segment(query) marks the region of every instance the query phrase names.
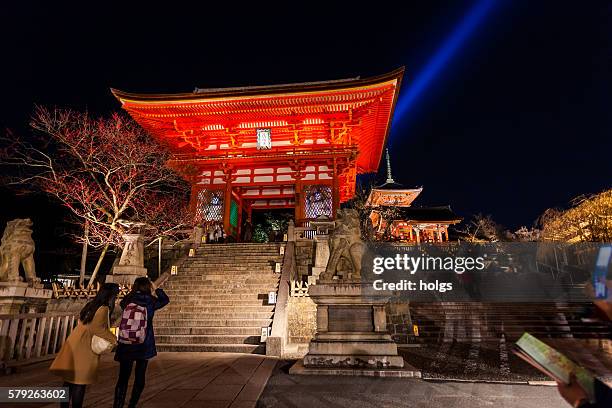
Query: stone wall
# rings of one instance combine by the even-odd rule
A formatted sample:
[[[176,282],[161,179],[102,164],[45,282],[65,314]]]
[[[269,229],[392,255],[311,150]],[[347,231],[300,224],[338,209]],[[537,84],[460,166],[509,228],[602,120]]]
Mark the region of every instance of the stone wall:
[[[396,343],[400,344],[413,343],[415,342],[415,338],[412,327],[412,322],[409,307],[409,302],[405,301],[391,301],[385,306],[387,317],[387,329]]]
[[[290,297],[287,303],[286,314],[287,312],[288,330],[288,339],[289,343],[308,343],[312,338],[316,331],[316,304],[308,297]]]
[[[289,343],[308,343],[312,338],[316,331],[316,306],[312,300],[308,297],[290,297],[287,304],[288,334]],[[417,342],[412,329],[412,322],[408,302],[391,302],[385,306],[387,317],[387,328],[394,341],[399,344],[405,344]]]
[[[296,280],[302,282],[307,282],[308,278],[311,274],[312,264],[313,266],[314,248],[314,240],[298,240],[295,244],[296,277]]]

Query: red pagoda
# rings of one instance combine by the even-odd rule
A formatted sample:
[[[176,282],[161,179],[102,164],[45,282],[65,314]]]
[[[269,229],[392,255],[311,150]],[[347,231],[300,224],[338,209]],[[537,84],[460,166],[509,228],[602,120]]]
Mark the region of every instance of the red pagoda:
[[[392,176],[389,154],[387,149],[386,153],[387,167],[387,178],[385,183],[379,186],[373,187],[366,202],[366,206],[371,208],[370,218],[376,239],[414,243],[441,243],[449,240],[448,226],[461,222],[462,218],[456,215],[449,206],[421,207],[412,207],[412,203],[421,193],[424,188],[407,188],[396,182]]]
[[[254,209],[294,208],[297,225],[323,215],[334,218],[339,205],[354,196],[356,174],[377,172],[386,141],[404,69],[375,77],[279,85],[208,89],[197,88],[191,93],[169,94],[135,94],[112,89],[113,93],[128,113],[155,138],[169,147],[173,154],[169,165],[179,171],[192,186],[191,207],[197,223],[222,223],[226,232],[238,238],[243,220],[250,219]]]

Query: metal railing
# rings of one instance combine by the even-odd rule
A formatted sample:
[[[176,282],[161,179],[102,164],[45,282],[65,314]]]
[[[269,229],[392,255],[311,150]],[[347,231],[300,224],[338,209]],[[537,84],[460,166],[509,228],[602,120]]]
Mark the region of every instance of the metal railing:
[[[59,351],[78,322],[78,312],[64,312],[62,313],[43,313],[8,315],[0,315],[0,369],[5,370],[9,367],[53,358]]]

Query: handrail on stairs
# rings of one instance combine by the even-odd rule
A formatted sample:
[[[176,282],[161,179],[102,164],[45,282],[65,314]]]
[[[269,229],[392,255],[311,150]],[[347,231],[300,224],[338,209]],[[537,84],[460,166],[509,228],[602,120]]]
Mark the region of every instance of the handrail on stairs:
[[[295,272],[295,242],[290,239],[286,244],[281,271],[281,275],[271,331],[271,335],[266,340],[266,356],[282,357],[288,340],[287,337],[288,331],[287,327],[288,323],[286,308],[289,297],[290,283],[290,278]]]

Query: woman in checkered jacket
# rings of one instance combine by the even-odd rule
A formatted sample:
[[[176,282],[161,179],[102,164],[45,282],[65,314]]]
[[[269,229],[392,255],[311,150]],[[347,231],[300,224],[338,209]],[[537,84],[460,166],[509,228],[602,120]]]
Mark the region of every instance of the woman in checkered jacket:
[[[140,277],[135,280],[131,292],[119,303],[123,310],[122,319],[119,328],[119,342],[114,359],[120,363],[119,377],[115,390],[114,408],[122,408],[127,394],[128,382],[131,375],[132,368],[135,364],[135,378],[128,407],[135,408],[145,385],[145,376],[148,360],[157,355],[153,325],[153,319],[155,311],[169,304],[169,298],[162,289],[158,288],[146,277]]]

